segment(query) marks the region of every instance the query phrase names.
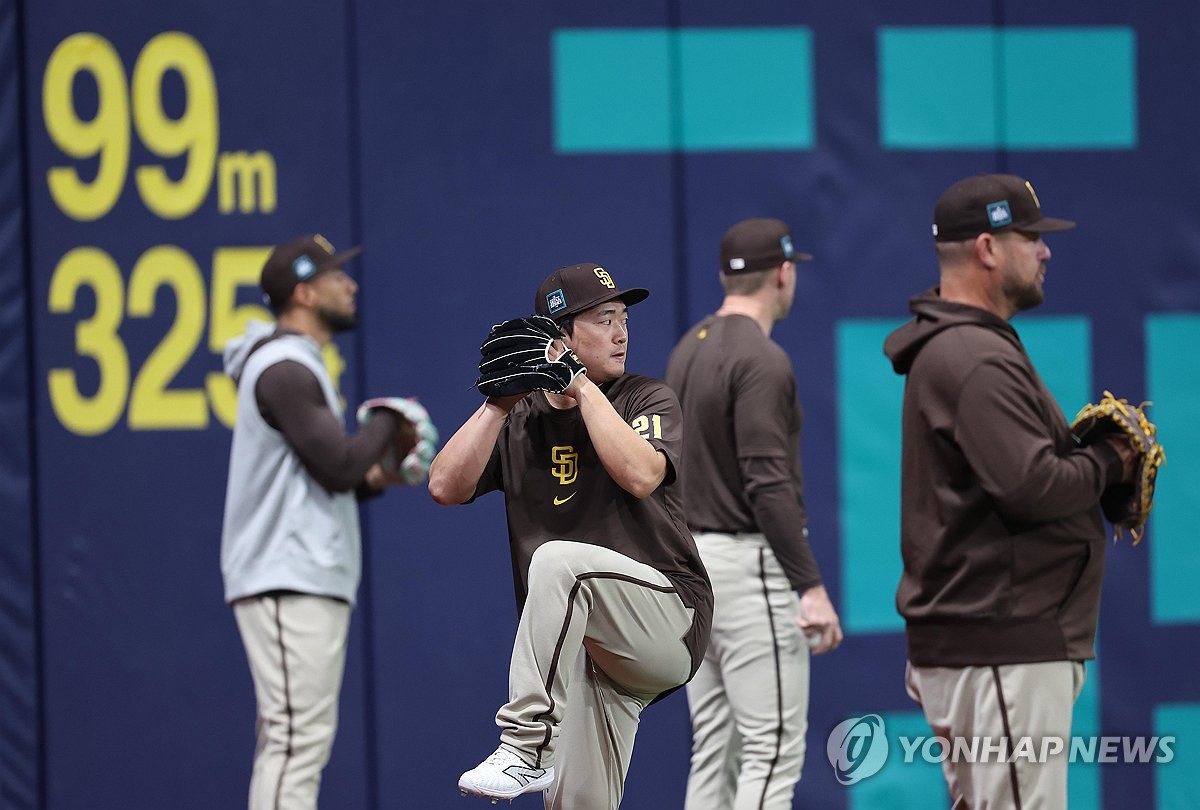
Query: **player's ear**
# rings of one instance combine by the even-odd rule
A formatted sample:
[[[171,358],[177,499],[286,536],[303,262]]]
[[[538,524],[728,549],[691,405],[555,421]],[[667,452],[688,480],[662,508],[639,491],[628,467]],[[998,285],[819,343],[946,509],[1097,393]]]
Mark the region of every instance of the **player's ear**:
[[[311,306],[315,298],[316,292],[312,285],[305,282],[300,282],[295,285],[292,292],[292,299],[293,303],[305,306]]]
[[[999,252],[1000,248],[999,241],[995,235],[988,233],[981,233],[974,240],[973,248],[976,256],[981,264],[990,269],[997,267],[1000,261]]]

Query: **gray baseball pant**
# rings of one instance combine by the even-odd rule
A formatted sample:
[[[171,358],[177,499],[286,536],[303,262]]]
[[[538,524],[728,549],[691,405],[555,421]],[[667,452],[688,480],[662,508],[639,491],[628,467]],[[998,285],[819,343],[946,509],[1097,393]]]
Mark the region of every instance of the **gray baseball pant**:
[[[800,614],[799,600],[762,533],[696,533],[696,543],[712,583],[716,604],[709,647],[700,669],[686,688],[693,730],[693,751],[684,810],[788,810],[804,762],[809,692],[809,650],[797,621]]]
[[[684,684],[691,671],[691,656],[682,639],[691,625],[693,611],[685,606],[667,577],[655,569],[604,547],[556,539],[540,546],[533,555],[528,574],[528,592],[515,639],[509,677],[510,700],[496,713],[502,743],[535,767],[555,767],[555,782],[545,795],[546,807],[556,810],[615,810],[620,803],[641,712],[658,694]]]
[[[935,736],[947,739],[953,746],[955,738],[964,738],[963,746],[969,747],[971,738],[987,738],[995,751],[1000,739],[1007,739],[1007,752],[1017,752],[1020,738],[1029,738],[1040,753],[1044,737],[1058,737],[1063,743],[1063,752],[1039,763],[1026,756],[1011,757],[1009,762],[993,754],[986,762],[969,762],[970,756],[946,757],[941,764],[955,810],[1057,810],[1067,807],[1067,774],[1073,705],[1085,682],[1084,664],[1075,660],[1039,663],[955,668],[906,666],[907,692],[920,704]]]
[[[322,771],[329,758],[337,726],[339,693],[343,675],[351,608],[346,602],[325,597],[288,593],[252,597],[234,602],[233,608],[249,662],[257,699],[257,742],[249,794],[249,810],[315,810]]]

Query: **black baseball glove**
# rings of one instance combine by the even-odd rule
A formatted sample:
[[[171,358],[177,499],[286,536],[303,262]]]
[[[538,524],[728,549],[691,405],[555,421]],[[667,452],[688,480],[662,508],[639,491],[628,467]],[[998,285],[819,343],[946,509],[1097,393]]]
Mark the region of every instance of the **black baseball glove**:
[[[576,377],[586,372],[586,368],[569,349],[559,353],[551,344],[563,336],[553,320],[543,316],[529,316],[507,320],[494,326],[481,347],[480,375],[475,384],[479,391],[487,397],[501,397],[541,390],[557,393],[565,391]]]

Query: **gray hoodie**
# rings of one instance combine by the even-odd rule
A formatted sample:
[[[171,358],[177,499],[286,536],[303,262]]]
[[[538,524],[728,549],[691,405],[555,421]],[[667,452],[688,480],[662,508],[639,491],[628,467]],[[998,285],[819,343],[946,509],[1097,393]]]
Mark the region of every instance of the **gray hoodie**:
[[[353,491],[329,491],[310,473],[286,438],[262,417],[254,390],[262,371],[281,361],[294,361],[308,368],[318,381],[328,407],[340,423],[342,412],[339,397],[326,369],[318,343],[306,336],[286,334],[267,340],[275,330],[274,324],[250,322],[246,334],[228,342],[224,354],[226,372],[238,382],[238,406],[231,450],[221,548],[221,563],[227,601],[275,590],[288,590],[338,598],[353,604],[361,572],[361,540],[356,498]]]
[[[969,666],[1093,658],[1106,539],[1098,508],[1101,492],[1121,478],[1121,459],[1106,443],[1082,448],[1075,440],[1058,405],[1035,370],[1015,330],[1007,321],[984,310],[941,300],[936,287],[910,300],[915,318],[889,335],[883,349],[897,373],[906,376],[902,423],[901,546],[904,569],[897,593],[897,608],[906,620],[909,661],[920,666]]]

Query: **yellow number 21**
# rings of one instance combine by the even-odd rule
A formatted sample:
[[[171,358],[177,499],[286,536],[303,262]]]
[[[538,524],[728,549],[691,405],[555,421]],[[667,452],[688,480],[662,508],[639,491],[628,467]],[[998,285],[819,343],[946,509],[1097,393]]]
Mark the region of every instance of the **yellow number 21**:
[[[662,439],[661,415],[657,414],[653,414],[648,417],[644,414],[637,417],[630,423],[633,430],[645,439]]]

